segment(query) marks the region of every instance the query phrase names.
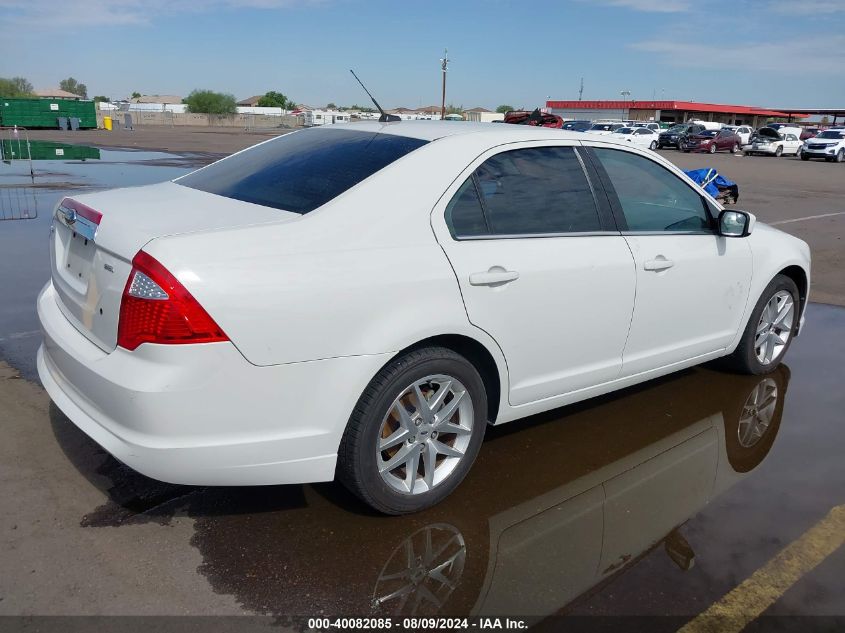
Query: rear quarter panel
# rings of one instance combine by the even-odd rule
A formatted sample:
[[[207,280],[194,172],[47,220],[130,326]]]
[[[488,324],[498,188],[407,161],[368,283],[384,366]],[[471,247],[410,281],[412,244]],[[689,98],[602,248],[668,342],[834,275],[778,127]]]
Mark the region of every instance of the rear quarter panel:
[[[427,337],[443,334],[465,334],[481,341],[494,354],[498,349],[489,337],[469,323],[455,276],[430,227],[430,210],[461,169],[471,161],[474,143],[451,139],[451,151],[443,151],[435,141],[400,160],[298,221],[280,225],[255,226],[156,239],[144,248],[168,267],[199,301],[248,360],[258,366],[337,357],[395,352]],[[496,361],[505,366],[500,354]]]

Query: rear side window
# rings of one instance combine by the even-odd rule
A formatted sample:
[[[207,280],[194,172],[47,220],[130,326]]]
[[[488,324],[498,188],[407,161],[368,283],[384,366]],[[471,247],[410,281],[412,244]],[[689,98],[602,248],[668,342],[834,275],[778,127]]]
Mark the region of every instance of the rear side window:
[[[288,134],[254,147],[178,179],[178,184],[225,197],[301,214],[305,214],[321,206],[395,161],[427,143],[423,140],[388,134],[349,130],[314,129]]]
[[[571,147],[543,147],[508,151],[495,155],[483,163],[462,187],[447,207],[447,221],[454,237],[468,237],[487,233],[491,235],[525,235],[585,232],[601,230],[600,220],[590,186],[580,161]]]
[[[452,199],[447,207],[446,214],[446,221],[454,237],[471,237],[483,235],[487,235],[489,231],[477,191],[474,177],[470,177],[464,183]]]

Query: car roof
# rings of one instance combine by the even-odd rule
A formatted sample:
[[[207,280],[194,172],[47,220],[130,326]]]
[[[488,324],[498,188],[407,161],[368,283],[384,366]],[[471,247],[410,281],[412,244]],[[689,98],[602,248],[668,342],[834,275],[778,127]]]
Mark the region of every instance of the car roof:
[[[565,139],[580,140],[584,137],[579,133],[559,129],[524,125],[483,123],[450,121],[403,121],[386,123],[368,121],[345,124],[322,125],[323,129],[338,129],[389,134],[432,141],[442,138],[473,134],[482,134],[498,138],[520,140]]]

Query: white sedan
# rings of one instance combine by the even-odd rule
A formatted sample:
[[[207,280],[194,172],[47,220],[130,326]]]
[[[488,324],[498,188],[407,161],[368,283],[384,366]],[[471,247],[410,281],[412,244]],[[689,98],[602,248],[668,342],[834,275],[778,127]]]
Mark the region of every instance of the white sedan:
[[[620,140],[638,147],[656,150],[658,146],[659,133],[649,128],[643,127],[625,127],[619,129],[614,132],[612,138],[615,140]]]
[[[172,182],[75,196],[58,203],[51,229],[52,276],[36,302],[44,337],[37,359],[40,378],[58,408],[117,459],[151,477],[169,482],[209,485],[263,485],[339,479],[364,501],[384,513],[407,513],[435,504],[458,486],[480,450],[486,424],[500,424],[606,393],[723,356],[739,371],[762,375],[779,365],[803,321],[810,279],[810,252],[805,242],[762,224],[745,211],[725,211],[675,166],[654,153],[608,139],[542,128],[437,122],[369,123],[306,129],[267,141]]]
[[[756,131],[750,138],[749,143],[742,148],[745,155],[754,155],[759,154],[770,155],[777,157],[784,155],[799,155],[803,144],[797,135],[791,132],[781,133],[771,128],[765,127]]]

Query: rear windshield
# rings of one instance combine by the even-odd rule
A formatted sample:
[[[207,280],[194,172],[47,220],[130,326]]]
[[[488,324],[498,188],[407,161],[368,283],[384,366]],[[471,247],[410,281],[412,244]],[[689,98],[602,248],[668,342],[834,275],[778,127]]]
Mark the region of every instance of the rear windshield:
[[[333,130],[320,128],[291,133],[254,147],[178,179],[177,184],[225,197],[301,214],[305,214],[323,205],[398,159],[427,143],[423,140],[388,134],[349,130]]]

